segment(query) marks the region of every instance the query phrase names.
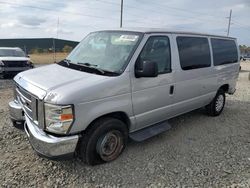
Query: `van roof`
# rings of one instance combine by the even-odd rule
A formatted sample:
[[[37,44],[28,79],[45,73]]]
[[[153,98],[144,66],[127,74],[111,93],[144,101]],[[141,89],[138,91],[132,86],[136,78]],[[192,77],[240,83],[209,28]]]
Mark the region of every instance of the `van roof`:
[[[114,28],[116,29],[112,29],[102,30],[105,31],[123,31],[138,32],[147,34],[158,33],[162,33],[179,34],[195,35],[204,36],[208,36],[224,38],[231,39],[237,39],[233,37],[230,37],[219,35],[205,33],[193,32],[189,31],[185,31],[179,30],[181,31],[175,31],[163,28]]]

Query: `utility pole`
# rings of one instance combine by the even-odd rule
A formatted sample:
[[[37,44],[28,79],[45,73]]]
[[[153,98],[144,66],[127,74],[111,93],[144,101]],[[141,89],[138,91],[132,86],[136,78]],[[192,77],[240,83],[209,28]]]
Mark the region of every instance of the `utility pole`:
[[[229,36],[231,23],[232,13],[232,8],[230,11],[230,14],[228,18],[229,20],[228,25],[227,36]]]
[[[26,55],[28,55],[27,50],[25,44],[24,46],[24,51]]]
[[[121,0],[121,8],[120,12],[121,10],[120,21],[120,28],[122,28],[123,24],[123,0]]]
[[[59,30],[59,18],[58,16],[57,27],[57,38],[58,40]]]
[[[54,61],[56,64],[56,57],[57,59],[56,54],[56,41],[55,40],[58,39],[59,31],[59,16],[58,18],[56,32],[56,39],[54,37],[53,41],[54,55]]]
[[[52,43],[53,41],[53,46],[54,60],[54,64],[56,61],[56,56],[55,47],[56,47],[55,43],[55,39],[54,37]]]

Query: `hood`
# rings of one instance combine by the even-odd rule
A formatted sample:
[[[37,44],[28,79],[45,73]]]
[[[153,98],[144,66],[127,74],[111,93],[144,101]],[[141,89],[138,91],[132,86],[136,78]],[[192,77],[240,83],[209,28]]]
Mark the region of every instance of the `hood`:
[[[57,104],[75,104],[99,99],[107,97],[119,95],[129,93],[130,89],[129,74],[125,72],[126,73],[122,75],[117,77],[112,77],[100,75],[93,74],[76,70],[71,69],[55,64],[49,65],[19,73],[15,78],[15,81],[22,86],[29,85],[25,88],[32,93],[31,86],[35,86],[40,92],[43,91],[47,93],[42,98],[46,102]],[[33,89],[34,92],[38,90]]]
[[[86,83],[94,82],[105,79],[105,77],[100,75],[92,74],[75,70],[71,69],[55,64],[51,65],[49,65],[29,70],[29,71],[22,72],[18,74],[21,77],[26,81],[48,92],[56,89],[63,86],[67,86],[67,85],[77,81],[79,80],[83,80],[84,79]]]
[[[31,58],[25,57],[0,57],[0,61],[29,61],[30,59]]]

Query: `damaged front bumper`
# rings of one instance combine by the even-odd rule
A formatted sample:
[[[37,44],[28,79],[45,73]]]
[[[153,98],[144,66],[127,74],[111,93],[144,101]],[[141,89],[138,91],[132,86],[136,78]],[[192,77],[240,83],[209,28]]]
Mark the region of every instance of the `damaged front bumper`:
[[[16,101],[13,101],[9,103],[10,116],[13,121],[25,121],[24,126],[25,131],[34,150],[39,154],[48,158],[59,158],[67,156],[72,156],[75,152],[79,139],[79,135],[64,136],[62,137],[53,136],[47,133],[43,130],[37,127],[37,125],[25,115],[20,104]]]

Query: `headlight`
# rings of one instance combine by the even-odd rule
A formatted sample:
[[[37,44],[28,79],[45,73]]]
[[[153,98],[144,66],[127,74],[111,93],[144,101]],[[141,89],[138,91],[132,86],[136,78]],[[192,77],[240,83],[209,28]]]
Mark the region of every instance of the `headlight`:
[[[58,105],[54,105],[45,103],[45,129],[49,132],[60,134],[66,134],[69,130],[74,120],[73,107],[72,105],[62,106]]]
[[[32,69],[34,66],[32,61],[31,61],[27,61],[27,65],[31,67]]]

